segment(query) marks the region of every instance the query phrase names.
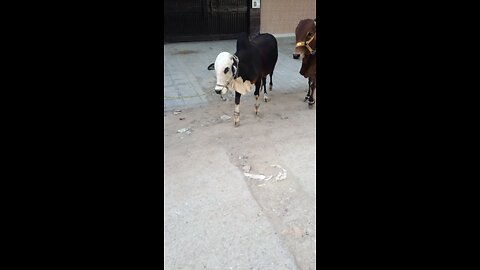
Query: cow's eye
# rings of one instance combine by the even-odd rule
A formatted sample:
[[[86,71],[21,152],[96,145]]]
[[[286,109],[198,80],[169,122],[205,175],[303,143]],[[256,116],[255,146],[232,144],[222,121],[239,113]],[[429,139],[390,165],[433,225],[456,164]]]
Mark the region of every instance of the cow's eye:
[[[229,67],[226,67],[224,71],[225,75],[229,70]]]

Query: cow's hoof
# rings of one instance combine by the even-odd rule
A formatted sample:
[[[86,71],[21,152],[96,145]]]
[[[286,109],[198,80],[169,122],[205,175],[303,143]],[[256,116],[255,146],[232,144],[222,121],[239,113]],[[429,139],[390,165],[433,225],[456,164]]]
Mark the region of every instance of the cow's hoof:
[[[269,100],[269,98],[265,96],[264,98],[264,102],[268,102]]]
[[[271,84],[269,87],[269,91],[272,91],[273,87]]]
[[[304,100],[305,103],[309,98],[309,96],[306,96]]]
[[[239,120],[238,122],[234,122],[234,126],[237,127],[239,127]]]

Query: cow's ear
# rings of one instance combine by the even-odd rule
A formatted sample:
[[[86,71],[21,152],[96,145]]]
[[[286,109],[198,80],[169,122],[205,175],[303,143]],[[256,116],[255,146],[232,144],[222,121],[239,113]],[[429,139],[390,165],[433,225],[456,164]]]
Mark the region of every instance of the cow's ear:
[[[232,55],[231,59],[233,60],[233,64],[236,65],[238,65],[238,58],[235,54],[233,55]]]

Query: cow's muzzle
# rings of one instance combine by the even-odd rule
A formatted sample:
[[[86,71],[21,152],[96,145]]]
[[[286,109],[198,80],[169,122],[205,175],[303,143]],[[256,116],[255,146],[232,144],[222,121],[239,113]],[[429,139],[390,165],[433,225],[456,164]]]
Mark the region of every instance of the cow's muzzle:
[[[300,54],[294,53],[293,54],[293,59],[298,59],[300,56]]]
[[[226,85],[224,85],[216,84],[215,88],[214,89],[217,94],[221,94],[223,90],[227,88],[228,89]]]

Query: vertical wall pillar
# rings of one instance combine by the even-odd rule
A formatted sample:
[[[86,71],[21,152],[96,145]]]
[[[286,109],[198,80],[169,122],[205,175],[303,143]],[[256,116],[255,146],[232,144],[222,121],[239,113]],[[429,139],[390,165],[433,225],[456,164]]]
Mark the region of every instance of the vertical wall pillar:
[[[251,37],[257,35],[260,31],[260,16],[261,14],[260,9],[262,8],[252,8],[252,0],[248,1],[249,5],[250,17],[249,32],[249,36]]]

